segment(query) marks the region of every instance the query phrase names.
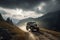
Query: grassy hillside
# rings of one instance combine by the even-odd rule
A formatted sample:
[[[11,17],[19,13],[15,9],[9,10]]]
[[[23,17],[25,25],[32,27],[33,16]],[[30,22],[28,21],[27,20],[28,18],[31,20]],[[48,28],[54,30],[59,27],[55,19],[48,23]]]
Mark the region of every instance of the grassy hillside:
[[[12,39],[11,37],[11,40],[25,40],[25,32],[21,30],[17,27],[15,25],[11,25],[5,22],[1,21],[0,22],[0,28],[3,28],[9,31],[11,35]]]

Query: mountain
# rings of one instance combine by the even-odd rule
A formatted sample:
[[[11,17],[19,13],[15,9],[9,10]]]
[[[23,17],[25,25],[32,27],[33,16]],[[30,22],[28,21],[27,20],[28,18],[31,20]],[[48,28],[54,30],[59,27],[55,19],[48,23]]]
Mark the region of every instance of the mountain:
[[[0,21],[6,21],[6,22],[14,25],[11,19],[9,18],[6,19],[8,20],[4,20],[0,12]]]
[[[39,20],[43,22],[48,26],[46,27],[45,28],[53,30],[58,31],[60,32],[60,10],[58,11],[48,13],[41,17],[37,18]]]
[[[6,22],[12,24],[13,24],[12,20],[9,18],[7,18]]]
[[[0,21],[5,21],[2,16],[0,12]]]

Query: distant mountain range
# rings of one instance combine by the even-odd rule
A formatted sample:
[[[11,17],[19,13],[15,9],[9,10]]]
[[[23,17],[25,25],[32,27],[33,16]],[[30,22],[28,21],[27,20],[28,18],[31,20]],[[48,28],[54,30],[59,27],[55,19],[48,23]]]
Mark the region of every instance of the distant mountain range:
[[[0,21],[5,21],[2,16],[0,13]]]
[[[33,18],[28,18],[26,19],[21,20],[16,24],[19,26],[20,26],[27,22],[35,21],[35,19]]]
[[[39,19],[43,21],[43,22],[47,24],[48,27],[46,28],[51,29],[56,31],[60,31],[60,11],[55,11],[57,12],[51,12],[46,14],[40,18],[37,19]]]
[[[0,21],[4,21],[8,23],[13,24],[12,20],[9,18],[6,19],[8,20],[4,20],[0,12]]]

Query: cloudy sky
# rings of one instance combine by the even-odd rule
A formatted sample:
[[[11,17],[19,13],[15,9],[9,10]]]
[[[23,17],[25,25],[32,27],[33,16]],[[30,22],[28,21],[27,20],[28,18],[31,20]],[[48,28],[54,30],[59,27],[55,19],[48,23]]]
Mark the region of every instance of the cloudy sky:
[[[20,20],[31,17],[34,18],[40,17],[49,12],[51,12],[55,11],[60,10],[60,0],[0,0],[0,12],[3,16],[5,20],[7,17],[11,17],[10,18],[15,20],[12,21]]]

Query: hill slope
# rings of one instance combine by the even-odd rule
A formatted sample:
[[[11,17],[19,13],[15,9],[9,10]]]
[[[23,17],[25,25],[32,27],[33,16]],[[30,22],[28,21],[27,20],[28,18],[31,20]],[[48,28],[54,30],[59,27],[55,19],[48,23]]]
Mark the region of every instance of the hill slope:
[[[0,21],[0,28],[4,30],[7,30],[11,37],[10,40],[25,40],[25,32],[21,30],[17,27],[14,25],[12,25],[6,22]],[[8,37],[9,37],[9,36],[8,35]]]
[[[60,32],[60,9],[59,11],[53,12],[48,13],[43,16],[39,18],[36,19],[43,21],[47,26],[46,28],[45,26],[45,28],[53,30],[58,31]]]

